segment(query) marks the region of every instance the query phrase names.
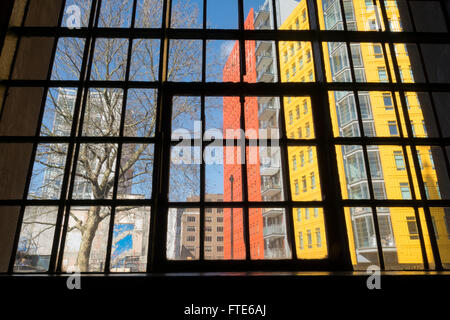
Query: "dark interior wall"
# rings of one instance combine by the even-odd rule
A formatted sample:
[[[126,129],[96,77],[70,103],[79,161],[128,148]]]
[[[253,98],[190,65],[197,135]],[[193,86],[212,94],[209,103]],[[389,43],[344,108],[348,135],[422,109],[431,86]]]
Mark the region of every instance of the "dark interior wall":
[[[34,136],[38,126],[41,107],[45,92],[44,88],[34,87],[12,87],[7,89],[5,98],[2,102],[0,113],[0,136]],[[29,143],[1,143],[0,148],[0,196],[0,200],[19,200],[23,198],[26,184],[26,180],[32,154],[33,145]],[[54,43],[54,38],[21,37],[11,50],[15,50],[15,59],[11,75],[13,80],[45,80],[48,74]],[[0,207],[0,272],[6,272],[11,254],[20,208],[14,207]],[[29,0],[27,15],[25,19],[25,26],[56,26],[63,1],[59,0]],[[3,6],[9,1],[1,0],[0,13],[4,14]],[[0,40],[4,42],[4,34],[2,28],[2,36]],[[16,9],[12,15],[16,15]]]
[[[6,33],[11,13],[13,8],[14,0],[2,0],[0,3],[0,53],[3,46],[4,40]]]

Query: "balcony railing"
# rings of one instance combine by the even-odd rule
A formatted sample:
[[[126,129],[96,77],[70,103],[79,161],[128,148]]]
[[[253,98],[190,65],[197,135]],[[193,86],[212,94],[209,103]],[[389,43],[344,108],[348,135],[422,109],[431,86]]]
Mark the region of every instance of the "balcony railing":
[[[266,226],[263,229],[263,236],[266,237],[284,237],[285,235],[285,230],[284,225],[280,224],[272,224],[274,225]]]
[[[266,249],[264,250],[264,254],[265,258],[273,259],[286,258],[287,258],[287,256],[285,250],[286,249],[279,248],[276,248],[272,249]]]
[[[259,110],[259,115],[258,113],[259,120],[264,121],[268,120],[269,119],[274,115],[275,115],[278,109],[273,105],[269,104],[261,104]]]
[[[281,185],[278,181],[278,183],[271,182],[267,182],[263,184],[261,190],[262,188],[261,193],[263,197],[268,197],[273,196],[281,192]]]

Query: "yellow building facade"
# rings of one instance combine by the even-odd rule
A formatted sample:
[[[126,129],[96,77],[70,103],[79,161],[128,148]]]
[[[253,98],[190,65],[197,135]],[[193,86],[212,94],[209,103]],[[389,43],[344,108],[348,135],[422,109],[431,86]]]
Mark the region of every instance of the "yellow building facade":
[[[350,59],[352,59],[356,82],[383,82],[396,81],[388,46],[374,43],[350,43],[351,57],[347,56],[346,43],[323,43],[326,77],[328,82],[351,82]],[[417,200],[421,198],[413,165],[412,151],[409,147],[387,145],[367,146],[373,189],[375,199],[413,199],[413,189]],[[384,260],[387,269],[423,269],[423,257],[418,232],[415,209],[411,208],[377,208],[377,214]],[[376,137],[402,136],[407,137],[400,96],[397,92],[394,97],[391,92],[372,92],[358,92],[364,135]],[[371,208],[344,208],[352,262],[356,268],[378,263],[377,248]],[[315,147],[302,147],[288,148],[291,191],[293,201],[308,201],[321,200],[320,182]],[[317,259],[327,257],[327,248],[322,208],[293,208],[293,219],[295,230],[297,256],[301,259]],[[336,152],[343,199],[370,199],[362,146],[336,146]],[[311,82],[315,80],[311,43],[288,41],[279,44],[282,82]],[[338,137],[361,137],[354,92],[328,92],[334,135]],[[292,139],[305,139],[314,138],[314,131],[310,97],[286,97],[284,101],[287,136]],[[347,3],[346,14],[348,30],[369,31],[384,30],[378,10],[371,1],[355,0]],[[441,199],[435,166],[431,147],[419,146],[416,151],[428,199]],[[443,208],[430,208],[443,266],[450,264],[450,236]],[[327,1],[317,0],[321,29],[344,30],[340,16],[339,1]],[[405,96],[414,137],[427,137],[428,133],[418,94],[407,92]],[[280,27],[280,29],[309,30],[309,25],[306,1],[302,0]],[[401,82],[414,82],[414,74],[408,53],[409,47],[403,44],[395,44],[395,53],[401,74]],[[400,15],[395,1],[386,1],[391,30],[401,31]],[[420,224],[423,231],[426,254],[431,267],[434,263],[423,211],[419,208]],[[409,182],[406,157],[409,161],[413,185]],[[398,123],[394,105],[398,106],[401,129]]]

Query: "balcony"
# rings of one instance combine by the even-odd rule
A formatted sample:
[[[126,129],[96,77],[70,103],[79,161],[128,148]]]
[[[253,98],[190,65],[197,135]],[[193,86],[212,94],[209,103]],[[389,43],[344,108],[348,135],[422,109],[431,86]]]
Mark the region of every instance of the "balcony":
[[[263,184],[261,188],[261,195],[264,197],[271,197],[280,193],[281,191],[281,187],[280,183],[268,182],[267,182]]]
[[[269,127],[264,128],[264,127],[259,130],[260,135],[260,139],[279,139],[279,128]]]
[[[265,249],[264,251],[264,255],[266,259],[281,259],[288,258],[288,256],[286,254],[285,249],[279,248],[274,248],[272,249]]]
[[[257,82],[274,82],[274,74],[272,70],[266,70],[257,73]]]
[[[279,166],[267,165],[261,165],[261,167],[260,174],[263,176],[272,176],[279,172],[280,169]]]
[[[266,121],[268,120],[277,113],[278,109],[273,105],[269,104],[262,104],[259,109],[258,116],[260,121]]]
[[[263,209],[262,216],[265,217],[274,217],[279,216],[284,214],[284,209],[280,208],[266,208],[268,209]]]
[[[256,29],[262,29],[263,26],[269,26],[270,29],[270,12],[268,8],[266,7],[260,7],[256,14],[255,20],[254,23]]]
[[[280,224],[272,224],[274,225],[265,226],[263,229],[263,234],[264,238],[274,238],[284,237],[285,235],[285,230],[284,225]]]
[[[272,42],[270,41],[256,41],[256,48],[255,55],[257,56],[261,56],[265,54],[265,52],[266,52],[271,49],[272,45]]]
[[[266,70],[273,62],[273,56],[271,52],[267,51],[261,55],[256,57],[256,69],[257,71]]]

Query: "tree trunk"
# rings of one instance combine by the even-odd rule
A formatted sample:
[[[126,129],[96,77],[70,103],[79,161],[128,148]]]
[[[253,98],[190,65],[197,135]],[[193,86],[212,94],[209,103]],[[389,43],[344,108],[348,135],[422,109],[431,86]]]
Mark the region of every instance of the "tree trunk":
[[[100,207],[91,207],[89,210],[85,225],[82,234],[81,243],[77,258],[77,264],[80,272],[89,272],[89,260],[93,242],[99,224],[101,220],[99,216]]]

